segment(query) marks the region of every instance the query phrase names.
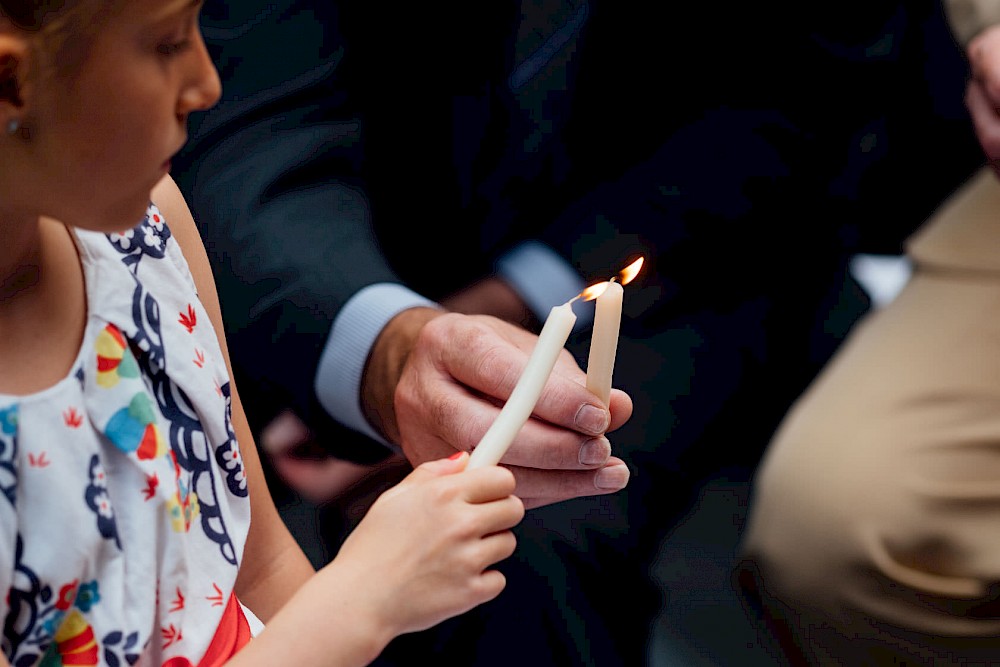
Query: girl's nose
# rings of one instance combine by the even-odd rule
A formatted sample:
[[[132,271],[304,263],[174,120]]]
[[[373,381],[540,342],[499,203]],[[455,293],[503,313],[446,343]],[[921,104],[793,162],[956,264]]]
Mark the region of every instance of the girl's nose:
[[[199,35],[190,55],[190,77],[180,96],[178,114],[185,115],[191,112],[209,109],[217,103],[221,95],[221,83],[219,75],[208,53],[203,40]]]

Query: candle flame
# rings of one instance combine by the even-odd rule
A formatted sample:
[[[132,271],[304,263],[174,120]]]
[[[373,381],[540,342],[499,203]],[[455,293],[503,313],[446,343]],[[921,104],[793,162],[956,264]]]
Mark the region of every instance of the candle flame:
[[[616,275],[609,280],[597,283],[586,288],[568,303],[572,303],[578,300],[588,301],[595,300],[603,294],[611,283],[619,282],[622,286],[632,281],[639,272],[644,262],[644,258],[640,257]]]
[[[644,262],[644,257],[641,257],[635,261],[624,269],[616,276],[620,284],[624,285],[632,281],[638,274]]]
[[[583,290],[578,297],[585,301],[590,301],[599,297],[608,287],[608,282],[601,282],[590,286]]]

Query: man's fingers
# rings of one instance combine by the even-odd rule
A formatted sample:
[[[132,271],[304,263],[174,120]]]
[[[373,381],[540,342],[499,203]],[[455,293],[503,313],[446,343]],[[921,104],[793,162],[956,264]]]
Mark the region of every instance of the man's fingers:
[[[409,460],[417,462],[449,455],[456,450],[472,451],[497,418],[520,377],[537,337],[525,331],[494,319],[443,315],[427,323],[393,397],[402,446]],[[507,465],[546,470],[586,470],[606,465],[611,448],[603,434],[628,420],[632,411],[632,400],[618,389],[612,392],[610,410],[585,388],[585,376],[567,351],[549,378],[531,417],[518,433],[502,462]]]
[[[502,403],[509,397],[527,364],[528,354],[484,324],[478,327],[468,327],[463,333],[460,346],[452,346],[441,354],[442,371],[468,386]],[[555,425],[592,435],[602,435],[610,425],[610,417],[607,408],[579,382],[564,375],[564,366],[556,369],[550,376],[533,413],[537,417]],[[576,368],[577,381],[584,376]]]
[[[610,400],[610,404],[612,420],[608,430],[610,432],[619,428],[630,419],[633,411],[633,403],[631,397],[623,391],[616,389],[612,389]]]
[[[585,435],[535,419],[529,419],[519,431],[502,459],[505,464],[550,470],[561,469],[571,470],[592,468],[605,464],[611,451],[610,445],[605,437]],[[438,443],[433,450],[442,452],[474,449],[499,415],[502,408],[494,403],[474,396],[455,384],[443,383],[437,390],[425,396],[424,408],[434,421],[424,429],[437,434]],[[422,450],[428,451],[428,442],[423,442]],[[408,447],[405,431],[403,447]]]
[[[580,470],[591,469],[606,464],[611,452],[611,445],[605,436],[588,436],[554,426],[536,419],[530,419],[522,428],[501,460],[506,465],[536,468],[543,470]]]
[[[630,472],[627,466],[621,459],[612,456],[606,465],[596,470],[578,471],[547,471],[510,466],[517,483],[515,494],[522,499],[526,508],[533,508],[578,497],[607,494],[619,491],[627,485],[630,477]]]

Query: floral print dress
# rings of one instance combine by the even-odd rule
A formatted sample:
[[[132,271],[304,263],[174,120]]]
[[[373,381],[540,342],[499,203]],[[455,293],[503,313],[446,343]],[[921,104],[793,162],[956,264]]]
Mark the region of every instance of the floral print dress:
[[[144,665],[179,667],[219,663],[248,638],[246,624],[233,590],[249,524],[248,492],[240,453],[230,421],[230,384],[216,335],[199,300],[186,262],[157,209],[151,205],[142,223],[126,233],[109,235],[77,230],[73,232],[85,272],[88,314],[82,346],[69,377],[40,392],[24,396],[0,396],[0,532],[0,616],[3,620],[2,649],[11,665]]]

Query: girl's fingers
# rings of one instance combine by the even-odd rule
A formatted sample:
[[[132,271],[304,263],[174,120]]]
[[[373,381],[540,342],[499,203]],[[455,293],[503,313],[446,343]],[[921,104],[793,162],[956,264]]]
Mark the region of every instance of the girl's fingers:
[[[495,502],[511,496],[515,490],[516,482],[511,471],[499,466],[488,466],[481,468],[466,471],[457,482],[463,485],[461,497],[468,503],[477,504]]]
[[[497,570],[485,570],[475,581],[475,586],[474,595],[477,599],[477,605],[491,600],[497,597],[504,590],[506,583],[506,579],[504,575]]]
[[[508,530],[501,531],[503,532],[494,533],[483,538],[478,546],[480,562],[485,563],[484,567],[488,567],[505,559],[510,557],[515,551],[517,543],[516,538],[512,532]]]

